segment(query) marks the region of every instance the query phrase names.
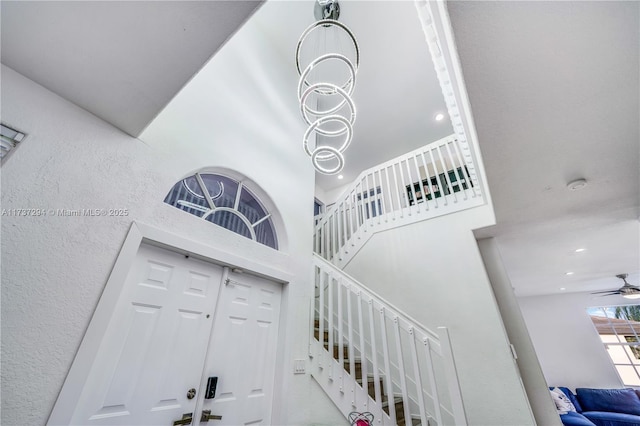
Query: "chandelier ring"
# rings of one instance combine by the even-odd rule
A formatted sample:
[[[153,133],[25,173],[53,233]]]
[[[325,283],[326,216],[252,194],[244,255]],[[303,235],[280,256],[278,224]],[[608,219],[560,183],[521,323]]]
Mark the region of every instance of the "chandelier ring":
[[[323,117],[314,122],[307,130],[304,135],[303,144],[304,151],[311,157],[313,153],[308,147],[310,134],[314,131],[318,132],[317,128],[323,124],[334,121],[338,121],[344,124],[344,129],[346,129],[347,136],[341,146],[337,149],[340,153],[344,152],[351,142],[353,137],[353,128],[347,119],[338,115],[333,115],[329,116]],[[327,154],[318,155],[318,160],[328,160],[335,155],[332,153],[325,153]],[[338,136],[344,132],[332,136]]]
[[[323,19],[315,22],[305,29],[298,42],[295,55],[297,71],[299,75],[301,75],[300,60],[300,53],[302,45],[309,34],[318,27],[324,27],[335,26],[345,31],[351,39],[355,47],[356,59],[355,69],[358,70],[360,59],[360,53],[358,44],[354,35],[347,26],[336,20],[328,19]]]
[[[336,53],[330,53],[318,57],[311,62],[304,70],[300,77],[298,87],[298,100],[300,100],[303,92],[304,86],[309,86],[310,84],[306,79],[310,72],[317,66],[323,62],[333,59],[339,60],[346,64],[350,72],[350,77],[341,87],[351,96],[355,87],[356,69],[351,61],[344,55]],[[332,95],[336,92],[325,90],[316,90],[316,93],[324,95]]]
[[[301,111],[306,124],[311,125],[312,121],[309,116],[306,106],[306,102],[309,95],[317,89],[327,89],[334,90],[343,97],[350,109],[351,113],[347,119],[353,126],[356,116],[356,112],[355,105],[353,101],[345,90],[331,83],[316,83],[308,87],[302,95],[300,102]],[[344,133],[344,128],[336,131],[326,131],[318,128],[318,133],[327,136],[335,136]],[[336,107],[326,111],[315,111],[315,116],[325,116],[337,111]]]
[[[343,169],[344,165],[344,158],[342,154],[336,149],[332,147],[328,146],[318,146],[313,152],[312,157],[311,155],[312,162],[317,171],[324,174],[330,175],[339,173]],[[338,161],[338,163],[335,167],[331,168],[324,167],[319,164],[319,161],[325,161],[318,158],[322,152],[325,155],[331,154],[331,158],[335,156]]]

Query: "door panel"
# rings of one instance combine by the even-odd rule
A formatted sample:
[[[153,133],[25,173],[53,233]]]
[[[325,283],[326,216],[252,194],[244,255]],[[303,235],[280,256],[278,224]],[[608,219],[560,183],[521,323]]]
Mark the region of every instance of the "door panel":
[[[214,312],[221,282],[222,270],[220,266],[189,258],[167,250],[143,244],[140,248],[101,343],[101,349],[93,364],[73,416],[72,424],[147,425],[171,425],[173,421],[182,418],[183,413],[194,413],[197,398],[187,399],[187,391],[191,388],[198,389],[214,316]]]
[[[213,337],[209,349],[203,382],[205,385],[207,377],[215,376],[219,378],[215,399],[205,399],[200,406],[213,414],[222,416],[222,420],[212,420],[200,423],[214,426],[233,425],[270,424],[279,322],[282,285],[265,279],[249,275],[242,275],[230,273],[228,282],[221,291],[221,298],[215,321]],[[201,391],[203,395],[205,390],[203,385]]]

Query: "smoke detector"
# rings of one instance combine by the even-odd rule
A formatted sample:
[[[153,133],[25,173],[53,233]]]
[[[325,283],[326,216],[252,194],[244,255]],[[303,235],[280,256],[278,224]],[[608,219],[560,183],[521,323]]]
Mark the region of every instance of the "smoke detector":
[[[568,183],[567,188],[572,191],[576,191],[582,189],[587,186],[587,182],[586,179],[582,178],[581,179],[577,179]]]

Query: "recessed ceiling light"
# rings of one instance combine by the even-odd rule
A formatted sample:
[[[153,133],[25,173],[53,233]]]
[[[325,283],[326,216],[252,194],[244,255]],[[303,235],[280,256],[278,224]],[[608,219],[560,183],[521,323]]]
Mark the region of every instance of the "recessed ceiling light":
[[[439,113],[437,114],[436,114],[434,118],[435,118],[436,121],[440,121],[444,119],[444,114],[440,113]]]
[[[563,287],[559,289],[562,291],[565,291],[567,289]]]
[[[567,276],[572,275],[575,273],[570,271],[568,272],[566,272],[565,275],[569,275]]]
[[[339,175],[338,178],[338,179],[342,179],[345,177],[343,175]]]
[[[586,249],[584,248],[579,248],[574,251],[577,253],[578,253],[586,251]]]
[[[582,179],[577,179],[568,183],[567,186],[568,189],[574,191],[582,189],[587,186],[587,182],[586,179],[580,178]]]

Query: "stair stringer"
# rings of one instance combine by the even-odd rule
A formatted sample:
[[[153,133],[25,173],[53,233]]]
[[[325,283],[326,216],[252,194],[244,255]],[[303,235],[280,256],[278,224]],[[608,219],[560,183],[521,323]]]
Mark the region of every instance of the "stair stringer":
[[[406,207],[400,211],[381,215],[368,221],[356,231],[351,236],[346,242],[330,260],[336,266],[343,270],[371,238],[375,234],[437,217],[442,216],[485,205],[485,200],[481,197],[470,197],[462,202],[460,202],[451,195],[447,195],[441,205],[432,208],[437,212],[427,212],[421,204]],[[460,198],[463,194],[457,193]],[[472,190],[467,190],[468,191],[470,195]]]

